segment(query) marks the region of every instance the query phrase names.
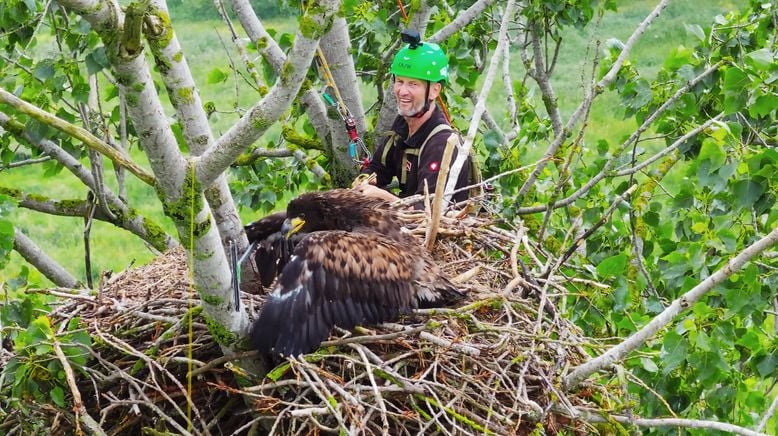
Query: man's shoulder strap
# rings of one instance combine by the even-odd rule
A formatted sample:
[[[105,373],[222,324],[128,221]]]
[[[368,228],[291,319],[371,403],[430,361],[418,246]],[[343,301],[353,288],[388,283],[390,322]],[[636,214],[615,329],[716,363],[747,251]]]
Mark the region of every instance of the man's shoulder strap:
[[[443,123],[434,127],[430,133],[427,136],[422,144],[418,149],[418,155],[422,154],[423,150],[431,138],[435,136],[438,132],[448,131],[452,132],[458,136],[452,127],[447,124]],[[450,137],[449,140],[450,142]]]

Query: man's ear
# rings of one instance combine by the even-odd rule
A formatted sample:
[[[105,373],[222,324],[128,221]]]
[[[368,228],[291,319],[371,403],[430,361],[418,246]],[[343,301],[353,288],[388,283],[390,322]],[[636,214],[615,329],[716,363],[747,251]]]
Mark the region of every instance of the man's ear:
[[[435,100],[439,96],[442,89],[442,84],[438,82],[435,82],[430,84],[429,95],[429,99],[431,100]]]

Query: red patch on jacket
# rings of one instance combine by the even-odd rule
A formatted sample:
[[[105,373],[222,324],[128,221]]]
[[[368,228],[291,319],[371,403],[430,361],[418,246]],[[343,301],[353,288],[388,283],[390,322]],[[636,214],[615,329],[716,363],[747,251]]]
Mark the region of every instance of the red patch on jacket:
[[[412,169],[412,162],[410,160],[406,160],[406,162],[405,167],[407,172],[410,172]]]
[[[438,171],[439,167],[439,163],[437,162],[432,162],[431,164],[430,162],[429,169],[432,171]]]

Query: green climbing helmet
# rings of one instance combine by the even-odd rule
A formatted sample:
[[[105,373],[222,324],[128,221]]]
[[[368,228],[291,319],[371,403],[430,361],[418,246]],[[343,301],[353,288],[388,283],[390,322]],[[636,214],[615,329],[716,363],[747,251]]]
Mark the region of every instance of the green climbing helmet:
[[[405,45],[395,56],[392,63],[390,71],[393,75],[406,77],[433,82],[439,82],[448,83],[448,58],[441,48],[437,44],[428,42],[422,42],[417,45],[412,43]]]

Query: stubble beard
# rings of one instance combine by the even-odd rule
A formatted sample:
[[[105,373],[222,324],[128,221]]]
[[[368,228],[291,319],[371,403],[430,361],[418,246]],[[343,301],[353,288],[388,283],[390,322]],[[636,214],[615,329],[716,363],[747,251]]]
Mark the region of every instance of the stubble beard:
[[[423,101],[417,104],[415,104],[408,110],[403,110],[400,106],[399,100],[397,106],[397,111],[399,116],[409,117],[416,116],[419,112],[423,110],[424,106],[424,102]]]

